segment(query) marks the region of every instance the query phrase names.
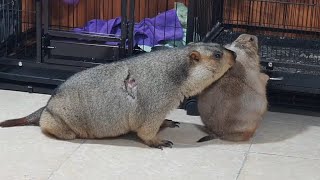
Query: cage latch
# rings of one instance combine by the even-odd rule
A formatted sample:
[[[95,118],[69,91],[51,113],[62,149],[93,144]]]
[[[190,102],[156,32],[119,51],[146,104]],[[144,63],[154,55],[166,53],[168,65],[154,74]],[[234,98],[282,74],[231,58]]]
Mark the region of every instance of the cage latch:
[[[285,78],[281,77],[270,77],[269,80],[276,81],[281,81]]]
[[[266,68],[268,70],[273,70],[274,66],[275,65],[271,62],[268,62]],[[281,77],[270,77],[269,80],[276,81],[281,81],[285,78]]]
[[[33,93],[33,87],[31,86],[27,86],[27,90],[29,93]]]
[[[51,46],[47,46],[43,48],[50,49],[55,49],[57,47]]]

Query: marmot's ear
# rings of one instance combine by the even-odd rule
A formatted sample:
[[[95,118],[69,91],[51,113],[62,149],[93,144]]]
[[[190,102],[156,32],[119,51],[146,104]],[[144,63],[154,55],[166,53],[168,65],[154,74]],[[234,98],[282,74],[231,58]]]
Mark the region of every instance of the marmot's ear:
[[[194,50],[190,53],[190,55],[189,56],[192,61],[199,61],[201,57],[200,53],[198,51]]]

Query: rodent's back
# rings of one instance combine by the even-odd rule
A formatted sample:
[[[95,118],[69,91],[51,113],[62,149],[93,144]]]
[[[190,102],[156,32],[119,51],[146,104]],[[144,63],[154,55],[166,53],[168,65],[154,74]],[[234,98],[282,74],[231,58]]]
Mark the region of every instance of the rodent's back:
[[[138,83],[143,85],[146,84],[151,85],[148,80],[152,78],[159,80],[173,81],[176,80],[175,84],[184,79],[176,79],[179,77],[187,77],[188,65],[186,60],[187,54],[185,49],[177,49],[173,50],[169,49],[170,50],[165,50],[152,52],[147,54],[140,55],[132,58],[129,58],[119,62],[101,65],[80,72],[69,78],[66,82],[62,84],[59,88],[61,90],[67,87],[69,88],[74,86],[74,87],[78,88],[82,86],[90,86],[91,88],[98,87],[103,88],[103,86],[107,86],[110,88],[112,87],[108,86],[114,84],[118,81],[123,81],[126,76],[130,73],[138,82]],[[185,76],[181,75],[181,73],[185,73]],[[177,78],[175,79],[169,79],[171,78]],[[155,81],[156,84],[159,81]],[[108,83],[110,84],[103,84]]]
[[[86,70],[74,75],[58,88],[57,92],[50,98],[62,105],[62,101],[69,104],[74,110],[83,112],[84,116],[98,116],[99,112],[93,113],[95,109],[101,111],[102,106],[107,106],[102,109],[106,109],[116,116],[122,114],[127,114],[138,110],[142,113],[155,112],[164,110],[173,106],[178,106],[179,101],[183,99],[183,95],[179,93],[180,87],[182,83],[188,75],[188,69],[187,54],[184,49],[179,49],[175,50],[165,50],[138,56],[116,63],[102,65]],[[123,90],[124,82],[128,75],[136,80],[137,86],[137,96],[133,103],[127,99],[126,93]],[[86,119],[90,117],[83,117]],[[97,117],[96,119],[101,119]]]

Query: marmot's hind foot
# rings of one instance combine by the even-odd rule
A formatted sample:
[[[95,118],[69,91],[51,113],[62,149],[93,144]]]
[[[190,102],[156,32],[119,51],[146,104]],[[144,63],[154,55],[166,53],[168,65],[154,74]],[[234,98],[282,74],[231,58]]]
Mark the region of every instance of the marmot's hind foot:
[[[168,147],[172,148],[173,144],[171,141],[166,140],[162,140],[158,143],[156,143],[149,145],[151,147],[158,148],[162,150],[164,146],[165,147]]]

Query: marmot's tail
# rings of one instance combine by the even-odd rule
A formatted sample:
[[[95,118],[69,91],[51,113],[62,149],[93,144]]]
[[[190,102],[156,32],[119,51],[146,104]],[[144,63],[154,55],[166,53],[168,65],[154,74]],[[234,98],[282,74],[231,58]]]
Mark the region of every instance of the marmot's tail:
[[[7,120],[0,123],[0,127],[10,127],[17,126],[34,125],[39,126],[39,123],[41,114],[45,107],[43,107],[41,108],[29,115],[28,116],[16,119]]]

